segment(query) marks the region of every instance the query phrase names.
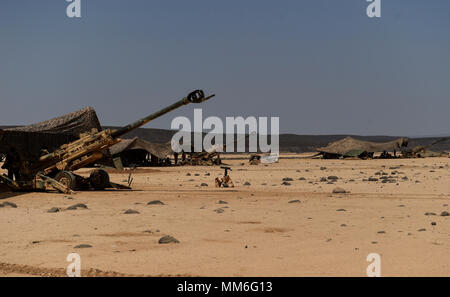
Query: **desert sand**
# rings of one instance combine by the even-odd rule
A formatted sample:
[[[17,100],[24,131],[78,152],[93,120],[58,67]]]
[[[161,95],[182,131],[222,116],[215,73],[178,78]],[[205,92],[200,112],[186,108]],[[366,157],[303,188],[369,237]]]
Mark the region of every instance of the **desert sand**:
[[[178,276],[366,276],[367,254],[376,253],[381,255],[382,276],[450,276],[450,216],[440,216],[445,211],[450,211],[450,158],[371,160],[323,160],[301,159],[296,155],[290,155],[276,164],[251,166],[246,160],[227,160],[233,169],[231,175],[236,187],[227,189],[215,189],[214,178],[224,174],[220,167],[176,167],[141,169],[133,173],[133,191],[79,192],[73,195],[53,193],[0,193],[0,203],[9,202],[16,204],[17,208],[6,205],[0,208],[0,276],[64,276],[67,265],[66,256],[74,252],[81,255],[82,275],[101,276]],[[114,182],[126,183],[128,173],[113,172],[110,177]],[[159,239],[166,235],[174,236],[180,243],[158,244]],[[88,209],[66,210],[69,206],[80,203],[85,204]],[[165,205],[146,205],[153,200],[160,200]],[[336,187],[344,189],[347,193],[332,194]],[[60,211],[51,214],[47,210],[57,207]],[[124,214],[129,209],[137,211],[137,214]],[[89,245],[89,248],[74,248],[79,245]],[[284,178],[289,178],[286,185],[282,184]],[[80,174],[87,174],[89,170],[85,169]],[[367,181],[376,177],[378,181]]]

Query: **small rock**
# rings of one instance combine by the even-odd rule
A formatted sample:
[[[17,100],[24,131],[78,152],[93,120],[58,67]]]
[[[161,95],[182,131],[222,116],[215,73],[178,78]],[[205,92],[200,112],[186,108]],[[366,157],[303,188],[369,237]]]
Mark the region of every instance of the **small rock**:
[[[220,200],[216,203],[221,204],[228,204],[228,202],[221,200]]]
[[[71,210],[84,209],[88,209],[87,205],[80,203],[73,205],[68,207],[67,210]]]
[[[431,212],[427,212],[426,211],[425,216],[436,216],[436,213]]]
[[[301,203],[301,201],[299,200],[292,200],[287,203]]]
[[[440,216],[445,217],[450,216],[450,213],[446,211],[443,211]]]
[[[146,204],[148,205],[165,205],[162,201],[158,200],[153,200],[155,201],[151,201]]]
[[[328,176],[328,180],[332,180],[335,181],[339,179],[339,177],[335,176]]]
[[[220,214],[224,212],[224,209],[220,208],[213,211],[215,211],[215,212]]]
[[[79,249],[90,248],[94,247],[92,245],[88,244],[81,244],[76,246],[73,248]]]
[[[206,183],[201,183],[201,185],[199,186],[204,187],[208,187],[208,184]]]
[[[289,186],[292,184],[286,181],[284,181],[284,183],[283,181],[281,185],[288,186]]]
[[[285,182],[293,181],[293,179],[289,177],[286,177],[281,180]]]
[[[305,181],[306,179],[307,178],[301,177],[297,180]]]
[[[177,239],[169,235],[163,237],[161,237],[158,242],[160,244],[165,244],[176,243],[176,244],[180,243]]]
[[[125,211],[124,214],[140,214],[138,211],[130,209],[129,209]]]
[[[51,213],[56,213],[60,211],[60,208],[54,207],[50,209],[46,212]]]
[[[438,224],[436,222],[432,222],[431,224],[432,226],[436,226]]]
[[[348,193],[345,189],[337,187],[338,188],[333,189],[332,193],[335,194],[344,194]]]
[[[252,184],[250,182],[246,181],[244,184],[244,186],[249,186]]]
[[[418,232],[425,232],[427,230],[424,228],[420,229],[419,228]]]
[[[345,212],[347,210],[343,209],[339,209],[335,211],[339,212]]]
[[[0,207],[6,207],[17,208],[17,205],[15,203],[9,202],[8,201],[1,204],[2,206]]]

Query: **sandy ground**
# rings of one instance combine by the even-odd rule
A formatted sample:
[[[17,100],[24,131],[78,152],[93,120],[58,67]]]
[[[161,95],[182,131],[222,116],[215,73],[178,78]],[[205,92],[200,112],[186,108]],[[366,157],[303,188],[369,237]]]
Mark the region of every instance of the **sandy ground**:
[[[450,276],[450,217],[441,216],[442,211],[450,211],[450,158],[429,158],[402,160],[334,160],[282,159],[278,164],[251,166],[242,160],[229,161],[233,168],[231,175],[236,185],[235,189],[215,189],[214,178],[224,173],[217,167],[177,167],[143,170],[134,174],[133,191],[80,192],[74,195],[50,193],[0,194],[0,203],[8,201],[16,204],[18,208],[0,207],[0,275],[12,276],[49,275],[64,276],[67,255],[73,252],[80,253],[83,275],[101,276],[128,275],[172,276],[176,275],[197,276],[365,276],[368,263],[366,259],[369,253],[381,254],[382,276]],[[179,240],[179,244],[159,244],[158,239],[168,234]],[[125,173],[113,173],[111,177],[114,182],[124,183],[129,175]],[[76,203],[85,203],[89,208],[82,210],[65,210]],[[335,183],[321,182],[321,177],[338,176]],[[337,186],[351,192],[346,194],[331,194]],[[153,200],[161,200],[166,205],[146,205]],[[291,185],[281,185],[284,177],[292,178]],[[51,207],[62,208],[58,213],[47,213]],[[90,244],[92,248],[76,249],[79,244]],[[136,210],[140,214],[123,214],[128,209]],[[379,181],[366,181],[370,177],[377,177]],[[381,178],[392,177],[384,184]],[[219,204],[221,199],[228,204]]]

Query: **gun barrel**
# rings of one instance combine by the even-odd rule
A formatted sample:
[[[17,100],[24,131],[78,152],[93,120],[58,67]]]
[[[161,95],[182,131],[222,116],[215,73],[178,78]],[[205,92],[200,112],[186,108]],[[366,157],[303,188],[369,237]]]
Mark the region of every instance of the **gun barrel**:
[[[112,132],[111,136],[114,138],[118,138],[131,131],[138,128],[143,126],[149,122],[157,118],[162,116],[167,113],[184,105],[192,103],[201,103],[210,99],[216,95],[212,95],[205,98],[204,92],[201,90],[196,90],[188,95],[188,96],[173,104],[163,109],[148,116],[126,126]]]

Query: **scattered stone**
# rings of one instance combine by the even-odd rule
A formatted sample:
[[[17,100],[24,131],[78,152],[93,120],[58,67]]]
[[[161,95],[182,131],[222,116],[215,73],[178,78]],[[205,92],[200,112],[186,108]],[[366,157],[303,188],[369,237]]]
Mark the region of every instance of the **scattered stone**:
[[[191,173],[187,173],[186,176],[191,176]]]
[[[282,179],[282,181],[287,182],[293,181],[293,179],[289,177],[286,177]]]
[[[14,203],[10,202],[6,201],[8,202],[1,203],[0,206],[1,207],[6,207],[17,208],[17,205]]]
[[[344,224],[339,225],[342,227],[348,227],[346,226],[348,225]]]
[[[335,176],[328,176],[328,180],[336,181],[340,178],[339,177]]]
[[[201,183],[201,185],[199,186],[204,187],[208,187],[208,184],[206,183]]]
[[[425,216],[436,216],[436,213],[431,212],[427,212],[426,211]]]
[[[443,211],[440,216],[445,217],[450,216],[450,213],[446,211]]]
[[[339,212],[345,212],[347,210],[343,209],[339,209],[335,211]]]
[[[158,243],[161,244],[169,244],[173,243],[177,244],[180,243],[177,239],[169,235],[165,236],[164,236],[159,239]]]
[[[206,173],[205,176],[210,176],[210,173]]]
[[[307,178],[301,177],[297,180],[305,181],[306,179]]]
[[[194,176],[201,176],[199,175],[201,174],[198,173],[194,174]]]
[[[153,200],[155,201],[151,201],[146,204],[148,205],[165,205],[162,201],[158,200]]]
[[[345,189],[337,187],[338,188],[333,189],[332,193],[335,194],[344,194],[348,193]]]
[[[290,183],[286,181],[285,181],[280,185],[289,186],[291,185],[291,183]]]
[[[381,234],[386,234],[386,232],[384,231],[379,231],[376,233]]]
[[[328,182],[327,178],[326,177],[322,177],[320,180],[320,182]]]
[[[220,200],[216,203],[221,204],[228,204],[228,202],[221,200]]]
[[[214,211],[219,214],[224,213],[224,209],[220,208],[219,208],[215,210]]]
[[[419,228],[418,232],[425,232],[427,230],[424,228],[420,229]]]
[[[242,185],[247,186],[251,186],[251,183],[247,181]]]
[[[287,203],[301,203],[301,201],[299,200],[292,200]]]
[[[56,213],[60,211],[60,208],[54,207],[50,209],[46,212],[51,213]]]
[[[432,222],[431,224],[432,226],[436,226],[438,224],[436,222]]]
[[[71,210],[84,209],[88,209],[87,205],[80,203],[73,205],[68,207],[67,210]]]
[[[320,167],[320,170],[326,170],[328,168],[324,167]]]
[[[370,177],[369,177],[368,181],[371,182],[377,182],[379,179],[378,178]]]
[[[140,214],[138,211],[130,209],[129,209],[125,211],[124,214]]]
[[[81,244],[76,246],[73,248],[79,249],[90,248],[94,247],[92,245],[88,244]]]

